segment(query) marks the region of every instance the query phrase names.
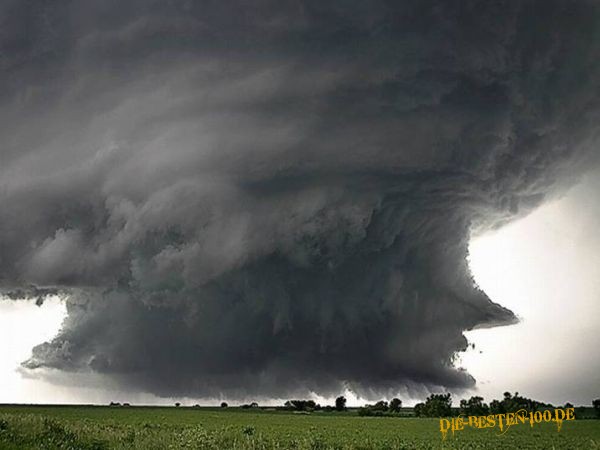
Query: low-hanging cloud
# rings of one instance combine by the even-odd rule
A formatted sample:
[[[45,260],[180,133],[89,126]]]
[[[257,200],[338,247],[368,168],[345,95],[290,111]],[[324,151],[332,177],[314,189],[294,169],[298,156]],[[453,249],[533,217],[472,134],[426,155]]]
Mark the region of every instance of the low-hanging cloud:
[[[455,353],[466,349],[465,329],[514,323],[514,313],[493,302],[474,284],[466,260],[470,235],[522,216],[570,183],[593,158],[598,139],[600,8],[594,1],[483,1],[325,2],[277,0],[256,2],[174,1],[4,2],[0,8],[1,38],[0,287],[13,296],[65,293],[68,315],[57,337],[34,348],[25,368],[108,374],[128,386],[167,396],[334,394],[347,386],[365,397],[410,386],[470,387],[475,382],[469,374],[452,366]]]

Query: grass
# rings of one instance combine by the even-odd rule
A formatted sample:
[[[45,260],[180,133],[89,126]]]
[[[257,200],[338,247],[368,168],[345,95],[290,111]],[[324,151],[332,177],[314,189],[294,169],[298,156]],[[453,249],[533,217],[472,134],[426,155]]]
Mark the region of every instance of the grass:
[[[135,407],[121,408],[75,406],[48,407],[36,406],[1,406],[0,411],[0,449],[71,449],[76,450],[131,449],[324,449],[355,450],[394,449],[600,449],[600,420],[586,420],[564,423],[560,434],[553,424],[541,424],[532,429],[528,425],[513,426],[505,435],[497,436],[497,429],[476,430],[467,429],[442,442],[438,420],[400,417],[358,417],[355,411],[342,414],[319,412],[308,414],[295,414],[291,412],[209,408]]]

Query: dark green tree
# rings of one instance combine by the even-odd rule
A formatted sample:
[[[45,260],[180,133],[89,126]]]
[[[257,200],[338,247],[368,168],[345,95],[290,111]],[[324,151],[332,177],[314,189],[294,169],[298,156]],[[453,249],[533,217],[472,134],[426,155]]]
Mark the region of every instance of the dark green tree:
[[[389,410],[393,412],[400,412],[400,411],[402,407],[402,402],[401,400],[397,398],[394,398],[390,401],[389,406]]]
[[[502,401],[496,400],[491,401],[489,407],[490,413],[495,414],[501,414],[511,412],[515,412],[522,409],[529,411],[534,411],[547,409],[553,407],[552,405],[534,400],[526,397],[520,396],[518,392],[513,395],[509,392],[504,392]]]
[[[340,396],[336,398],[335,403],[335,409],[338,411],[342,411],[346,410],[346,399],[344,396]]]
[[[312,400],[289,400],[285,402],[284,407],[287,409],[299,411],[312,411],[316,409],[321,407]]]
[[[414,415],[417,417],[425,417],[424,413],[425,405],[424,403],[418,403],[413,407]]]
[[[425,405],[425,409],[427,416],[432,417],[447,417],[452,415],[451,407],[452,403],[451,394],[447,393],[448,394],[433,394],[429,396],[426,400]]]
[[[460,400],[460,413],[470,416],[488,415],[490,410],[489,406],[483,402],[483,398],[479,396],[472,396],[469,400]]]
[[[387,401],[381,400],[371,406],[371,409],[374,411],[387,411],[388,409],[388,405]]]
[[[506,413],[503,403],[498,400],[495,399],[491,401],[489,406],[491,415],[492,414],[502,414]]]
[[[414,409],[416,417],[447,417],[452,415],[451,404],[452,404],[451,393],[445,394],[431,394],[426,400],[424,404],[417,404]]]

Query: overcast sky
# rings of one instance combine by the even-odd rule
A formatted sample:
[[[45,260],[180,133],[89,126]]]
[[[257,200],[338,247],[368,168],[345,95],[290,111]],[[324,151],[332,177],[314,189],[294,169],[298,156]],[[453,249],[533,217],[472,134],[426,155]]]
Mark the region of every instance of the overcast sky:
[[[459,363],[471,372],[478,382],[475,389],[455,394],[455,399],[477,394],[488,400],[500,398],[506,390],[557,404],[590,404],[598,395],[600,383],[600,338],[597,321],[600,316],[600,237],[598,233],[600,222],[600,207],[597,198],[600,187],[600,174],[592,172],[562,198],[542,206],[530,215],[499,230],[473,239],[470,246],[470,265],[477,283],[495,300],[511,308],[522,319],[518,325],[467,332],[468,339],[476,346],[462,354]],[[123,391],[116,386],[58,386],[36,378],[27,377],[19,368],[21,362],[28,358],[33,346],[55,335],[66,312],[63,304],[57,299],[51,299],[39,309],[33,302],[0,302],[0,341],[7,343],[0,350],[0,358],[5,362],[0,368],[0,383],[6,388],[1,391],[0,402],[49,403],[104,403],[115,401],[151,404],[170,404],[179,399],[160,398],[147,393]],[[220,399],[183,398],[190,403],[201,401],[216,404]],[[363,404],[365,399],[357,398],[349,392],[350,403]],[[403,401],[409,405],[420,399],[406,396]]]
[[[0,4],[0,280],[3,333],[11,333],[4,374],[21,359],[15,392],[33,392],[22,386],[69,386],[44,392],[80,398],[112,392],[156,398],[268,399],[315,395],[328,398],[350,390],[361,400],[385,397],[421,398],[434,390],[470,391],[499,383],[493,376],[505,371],[495,336],[545,343],[540,331],[585,341],[585,320],[596,315],[593,278],[594,213],[583,217],[577,205],[596,204],[594,181],[580,182],[586,171],[597,166],[600,116],[600,6],[597,2],[552,0],[512,2],[419,0],[358,2],[348,1],[140,1],[14,1]],[[597,380],[595,357],[554,344],[535,354],[546,359],[534,363],[515,353],[518,371],[527,381],[577,379],[569,394],[583,400]],[[477,341],[483,352],[465,355],[467,371],[457,365],[456,355],[468,348],[469,339]],[[542,396],[561,395],[550,381]],[[569,373],[573,361],[580,361],[577,375]]]

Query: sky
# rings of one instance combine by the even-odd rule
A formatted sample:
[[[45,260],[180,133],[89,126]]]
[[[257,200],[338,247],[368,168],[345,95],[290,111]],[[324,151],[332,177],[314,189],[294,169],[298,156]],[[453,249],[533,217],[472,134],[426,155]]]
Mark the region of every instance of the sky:
[[[463,355],[462,362],[478,380],[478,392],[486,398],[501,398],[503,392],[509,391],[559,404],[567,402],[589,405],[597,397],[600,386],[599,336],[597,320],[600,315],[600,236],[598,232],[600,220],[600,209],[597,197],[600,190],[600,174],[596,172],[590,174],[562,198],[544,205],[524,219],[509,225],[496,232],[472,239],[470,247],[470,265],[476,281],[490,297],[513,310],[521,320],[519,324],[491,330],[475,330],[466,333],[476,347]]]
[[[0,288],[3,317],[12,326],[17,311],[32,311],[8,350],[7,368],[22,358],[14,381],[79,390],[81,398],[111,392],[113,397],[261,400],[314,396],[330,398],[347,391],[366,401],[398,395],[411,400],[441,390],[460,392],[491,386],[496,362],[484,362],[499,340],[493,335],[541,339],[540,326],[553,338],[568,329],[570,339],[584,340],[582,319],[558,310],[567,308],[586,318],[595,317],[593,263],[587,263],[594,231],[580,243],[580,229],[595,229],[571,203],[594,204],[598,191],[579,181],[600,162],[600,3],[589,1],[536,0],[511,2],[419,0],[388,2],[268,0],[257,2],[102,0],[44,2],[13,0],[0,3]],[[576,376],[565,371],[583,351],[564,351],[559,378],[577,377],[575,393],[583,399],[597,380],[594,358],[581,365]],[[538,351],[549,357],[535,365],[521,360],[519,373],[530,382],[549,375],[550,355],[558,356],[556,345]],[[464,355],[466,369],[455,363],[458,354],[468,349],[470,339],[484,352]],[[560,200],[572,186],[582,186],[572,201]],[[547,295],[535,289],[564,279]],[[563,245],[551,231],[559,228],[566,237]],[[541,270],[523,279],[531,265]],[[550,249],[562,252],[560,258],[548,257]]]
[[[600,315],[600,237],[597,230],[600,219],[600,206],[596,200],[600,187],[600,172],[591,172],[562,197],[540,207],[526,217],[495,231],[474,237],[470,244],[469,264],[475,280],[491,298],[513,310],[521,320],[518,324],[497,328],[470,331],[465,334],[475,347],[462,353],[457,364],[466,368],[478,381],[475,389],[455,394],[455,401],[473,395],[481,395],[488,401],[510,391],[559,405],[569,402],[579,405],[588,405],[597,397],[600,384],[600,358],[596,349],[600,348],[600,337],[597,332],[597,320]],[[33,346],[51,338],[57,333],[66,314],[65,305],[57,298],[52,298],[39,308],[32,302],[0,301],[0,341],[8,343],[0,349],[0,383],[3,387],[0,403],[105,403],[116,401],[143,404],[171,404],[175,401],[217,403],[215,399],[179,398],[160,398],[147,393],[121,391],[117,388],[55,385],[39,379],[29,377],[20,370],[20,363],[28,358]],[[347,391],[350,405],[362,405],[366,401]],[[422,399],[403,397],[404,404],[412,404]],[[333,399],[315,396],[324,404]]]

